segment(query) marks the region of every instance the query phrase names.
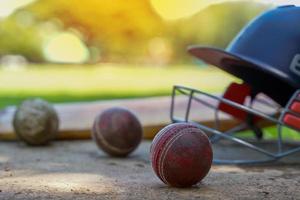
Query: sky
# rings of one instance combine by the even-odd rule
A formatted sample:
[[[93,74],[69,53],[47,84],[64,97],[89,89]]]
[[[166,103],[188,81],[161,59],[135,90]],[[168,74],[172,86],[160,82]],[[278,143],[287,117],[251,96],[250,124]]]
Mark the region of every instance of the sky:
[[[228,0],[150,0],[152,4],[155,9],[164,19],[171,20],[189,16],[210,5],[216,3],[224,2]],[[5,17],[12,13],[16,9],[34,1],[35,0],[0,0],[0,17]],[[276,4],[277,5],[282,5],[289,4],[300,5],[300,0],[251,0],[253,1]],[[234,2],[236,0],[229,0]]]

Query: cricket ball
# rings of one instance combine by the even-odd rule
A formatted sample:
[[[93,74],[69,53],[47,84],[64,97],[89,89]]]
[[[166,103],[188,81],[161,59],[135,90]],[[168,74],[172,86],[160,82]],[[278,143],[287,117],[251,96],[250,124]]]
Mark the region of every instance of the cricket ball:
[[[192,124],[188,123],[177,123],[166,126],[158,133],[153,140],[150,150],[151,161],[153,169],[156,174],[165,184],[176,187],[188,187],[196,184],[202,180],[208,173],[211,167],[213,154],[211,144],[207,136],[199,128]]]
[[[54,108],[47,101],[37,98],[33,99],[24,100],[17,109],[14,115],[13,121],[13,125],[16,135],[22,140],[29,145],[44,145],[51,141],[57,136],[59,123],[58,117],[56,112]]]
[[[141,124],[136,116],[130,111],[124,108],[117,107],[113,107],[104,111],[95,118],[92,130],[92,136],[96,143],[98,147],[107,153],[113,156],[121,157],[125,157],[136,149],[141,141],[143,133]]]

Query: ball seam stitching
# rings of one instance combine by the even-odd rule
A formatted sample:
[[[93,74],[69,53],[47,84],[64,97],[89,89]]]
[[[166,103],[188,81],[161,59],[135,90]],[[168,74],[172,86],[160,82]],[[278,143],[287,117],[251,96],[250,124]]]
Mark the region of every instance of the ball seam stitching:
[[[166,159],[167,152],[168,152],[174,142],[179,138],[185,134],[192,132],[188,130],[195,129],[193,128],[186,128],[188,129],[183,129],[178,132],[177,135],[173,136],[175,137],[173,138],[166,144],[166,148],[161,152],[160,162],[158,163],[162,164],[158,166],[160,166],[159,170],[163,180],[167,183],[170,184],[167,180],[165,176],[163,168],[165,159]],[[183,131],[185,132],[182,132]]]

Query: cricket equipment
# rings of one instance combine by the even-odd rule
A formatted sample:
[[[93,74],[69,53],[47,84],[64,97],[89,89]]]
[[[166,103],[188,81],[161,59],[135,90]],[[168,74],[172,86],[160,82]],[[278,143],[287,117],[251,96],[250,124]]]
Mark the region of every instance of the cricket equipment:
[[[59,123],[57,114],[53,107],[46,101],[41,99],[29,99],[24,101],[23,101],[16,111],[14,115],[13,124],[16,134],[19,138],[25,142],[30,145],[44,145],[48,143],[56,137],[58,133],[58,129]]]
[[[106,110],[96,117],[93,125],[92,132],[92,136],[99,148],[100,148],[107,153],[113,156],[123,157],[126,156],[136,149],[140,143],[142,138],[143,132],[141,124],[136,116],[130,111],[124,108],[115,107]]]
[[[300,98],[299,94],[300,84],[300,28],[299,24],[300,16],[300,7],[292,6],[282,6],[275,9],[265,12],[250,23],[239,33],[226,50],[222,50],[210,47],[192,46],[188,48],[188,52],[207,63],[215,66],[243,80],[241,84],[233,83],[229,86],[222,97],[217,97],[195,89],[181,86],[175,86],[173,90],[171,110],[171,120],[174,122],[191,121],[190,114],[193,110],[192,105],[196,103],[212,108],[215,115],[215,127],[209,127],[198,123],[198,127],[210,135],[210,138],[213,143],[219,143],[221,139],[225,139],[246,147],[258,153],[258,157],[247,159],[248,154],[242,157],[246,159],[235,159],[231,158],[223,160],[216,159],[215,162],[226,163],[252,163],[273,161],[294,153],[300,151],[300,147],[296,146],[289,148],[285,146],[282,139],[287,128],[299,133],[300,127]],[[265,148],[261,145],[257,145],[257,141],[252,143],[245,139],[236,137],[239,132],[249,130],[253,132],[257,139],[263,138],[262,123],[266,121],[277,126],[277,147],[276,151]],[[178,93],[188,96],[187,110],[184,118],[179,118],[175,116],[175,98]],[[219,114],[223,114],[237,121],[237,126],[226,130],[220,130]],[[266,95],[271,99],[261,98],[262,94]]]
[[[166,184],[176,187],[188,187],[198,183],[200,181],[207,175],[211,167],[212,161],[212,149],[208,137],[195,125],[187,123],[176,123],[165,127],[155,136],[150,149],[150,153],[152,166],[157,176]]]
[[[300,28],[299,24],[300,16],[300,7],[290,6],[283,6],[264,13],[243,29],[232,42],[226,50],[222,50],[208,47],[194,46],[189,47],[188,51],[193,55],[209,64],[216,66],[223,70],[240,78],[246,83],[252,86],[252,91],[253,95],[262,92],[268,95],[282,106],[285,106],[289,99],[300,86]]]

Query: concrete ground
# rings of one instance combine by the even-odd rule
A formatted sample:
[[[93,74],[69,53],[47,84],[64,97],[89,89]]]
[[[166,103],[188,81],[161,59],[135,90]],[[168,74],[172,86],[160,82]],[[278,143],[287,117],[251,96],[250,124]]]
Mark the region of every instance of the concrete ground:
[[[62,141],[56,142],[46,147],[28,147],[18,142],[0,142],[0,200],[19,199],[25,200],[38,199],[141,199],[245,199],[300,199],[300,154],[295,154],[290,162],[279,162],[266,165],[246,166],[213,165],[209,175],[200,183],[192,188],[182,189],[172,188],[163,184],[156,176],[152,170],[149,159],[149,153],[150,141],[144,141],[130,157],[123,159],[110,157],[101,152],[92,141],[87,140],[83,141]],[[238,149],[227,146],[226,155],[241,153]],[[214,155],[224,154],[224,147],[214,149]]]

